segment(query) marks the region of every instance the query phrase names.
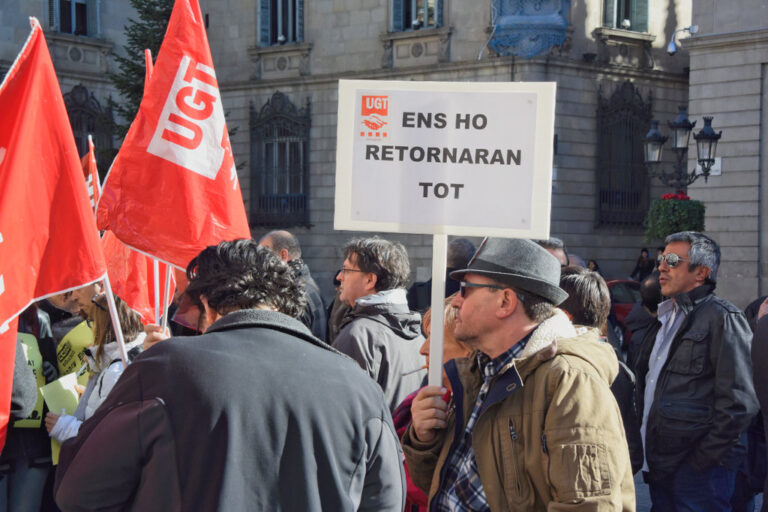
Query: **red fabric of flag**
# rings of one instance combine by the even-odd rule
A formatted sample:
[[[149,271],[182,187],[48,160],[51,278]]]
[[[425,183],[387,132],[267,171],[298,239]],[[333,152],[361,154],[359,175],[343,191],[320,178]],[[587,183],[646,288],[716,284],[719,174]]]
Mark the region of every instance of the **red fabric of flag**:
[[[106,179],[97,209],[98,227],[110,230],[125,244],[142,252],[182,268],[206,246],[237,238],[249,238],[250,234],[224,117],[218,85],[214,71],[203,20],[197,0],[177,0],[147,88],[137,114]]]
[[[0,331],[34,300],[75,288],[102,278],[106,269],[93,214],[83,182],[82,168],[63,99],[40,24],[32,17],[32,32],[0,87],[0,111],[2,115],[0,126]],[[14,363],[5,359],[6,346],[2,346],[0,357],[3,367],[0,372],[0,431],[5,429],[9,404],[5,397],[12,375],[6,365]],[[15,343],[15,338],[9,341],[4,334],[0,344]]]
[[[4,404],[0,409],[0,438],[0,451],[1,453],[6,439],[6,427],[9,421],[10,407],[14,369],[18,320],[14,318],[9,325],[5,326],[6,330],[0,334],[0,404]]]
[[[159,323],[159,319],[155,315],[154,275],[152,258],[133,250],[121,243],[111,231],[107,231],[102,238],[102,245],[107,263],[109,277],[113,292],[123,300],[132,309],[141,315],[143,323]],[[165,286],[165,278],[168,266],[160,262],[159,281],[161,315],[165,308],[162,303]],[[171,276],[172,283],[169,295],[175,290],[174,275],[172,271]]]
[[[89,134],[88,141],[88,153],[82,157],[81,162],[91,205],[95,213],[95,207],[99,197],[100,185],[94,147],[91,136]]]

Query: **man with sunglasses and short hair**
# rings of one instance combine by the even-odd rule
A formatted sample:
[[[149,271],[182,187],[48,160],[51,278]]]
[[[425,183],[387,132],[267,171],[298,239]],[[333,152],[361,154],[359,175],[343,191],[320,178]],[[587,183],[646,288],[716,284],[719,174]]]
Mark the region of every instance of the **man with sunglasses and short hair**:
[[[375,237],[351,240],[344,249],[345,260],[338,274],[340,285],[339,299],[352,308],[342,320],[341,329],[333,342],[333,347],[353,358],[381,387],[391,410],[395,409],[406,397],[420,386],[423,374],[411,371],[421,367],[425,363],[419,351],[424,339],[421,333],[421,316],[408,308],[406,287],[410,273],[409,259],[405,248],[401,243]]]
[[[453,335],[476,350],[469,357],[454,359],[444,366],[454,394],[449,405],[443,400],[444,388],[429,385],[421,389],[412,403],[412,424],[402,438],[408,469],[414,483],[428,493],[431,512],[463,511],[634,510],[635,494],[627,444],[618,407],[609,387],[618,372],[617,356],[609,344],[601,343],[595,330],[579,336],[565,313],[555,307],[569,296],[559,287],[560,261],[530,240],[486,239],[466,268],[452,273],[451,277],[460,281],[460,294],[451,303],[458,311]]]
[[[644,446],[644,475],[649,484],[654,510],[729,510],[737,468],[745,455],[745,446],[739,441],[758,408],[753,386],[750,356],[751,332],[743,313],[732,304],[714,295],[721,250],[714,240],[703,234],[689,231],[669,235],[659,264],[661,293],[668,299],[658,305],[658,323],[645,334],[635,366],[637,380],[637,411],[642,420],[641,430]]]

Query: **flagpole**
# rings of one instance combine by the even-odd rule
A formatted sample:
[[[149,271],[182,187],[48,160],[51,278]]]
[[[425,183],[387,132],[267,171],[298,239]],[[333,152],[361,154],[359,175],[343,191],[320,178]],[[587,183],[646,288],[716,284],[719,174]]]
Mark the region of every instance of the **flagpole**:
[[[108,274],[104,274],[104,282],[111,320],[112,320],[113,327],[117,340],[121,359],[125,367],[127,367],[129,363],[122,329],[119,321],[119,317],[111,285],[109,279]]]
[[[154,288],[154,295],[155,317],[155,323],[160,322],[160,295],[159,272],[159,260],[153,257]]]
[[[434,234],[433,238],[431,308],[431,320],[429,353],[430,357],[428,372],[428,384],[432,386],[442,386],[443,380],[443,360],[445,283],[446,279],[447,253],[447,234]]]
[[[170,265],[166,265],[164,299],[163,303],[164,311],[162,318],[161,328],[161,332],[165,332],[165,330],[168,324],[168,315],[170,303],[170,294],[171,276],[172,268]]]

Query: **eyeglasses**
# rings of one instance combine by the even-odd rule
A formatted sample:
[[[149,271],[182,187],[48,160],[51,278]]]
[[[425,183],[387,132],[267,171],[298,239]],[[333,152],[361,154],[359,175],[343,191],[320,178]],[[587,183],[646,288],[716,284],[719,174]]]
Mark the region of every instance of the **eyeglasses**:
[[[665,262],[670,268],[674,268],[682,261],[688,261],[688,259],[683,258],[674,253],[669,253],[660,256],[659,262]]]
[[[365,273],[367,272],[363,270],[346,268],[342,267],[339,271],[338,274],[342,274],[342,275],[347,272],[356,272]]]
[[[488,288],[502,290],[506,288],[499,285],[489,284],[469,283],[471,282],[461,281],[460,284],[460,289],[459,293],[462,298],[466,298],[467,288]]]
[[[106,309],[97,301],[100,296],[98,293],[91,298],[91,301],[96,307],[105,312],[108,310]]]

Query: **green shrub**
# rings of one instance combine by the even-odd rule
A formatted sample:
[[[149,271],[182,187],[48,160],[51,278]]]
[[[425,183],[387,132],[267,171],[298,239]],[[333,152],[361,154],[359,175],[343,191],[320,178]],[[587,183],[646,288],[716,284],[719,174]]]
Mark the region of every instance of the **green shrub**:
[[[670,234],[685,231],[694,231],[703,232],[705,228],[705,206],[701,201],[693,200],[682,192],[676,194],[663,194],[661,199],[653,200],[644,223],[646,240],[651,241],[657,239],[663,239]]]

